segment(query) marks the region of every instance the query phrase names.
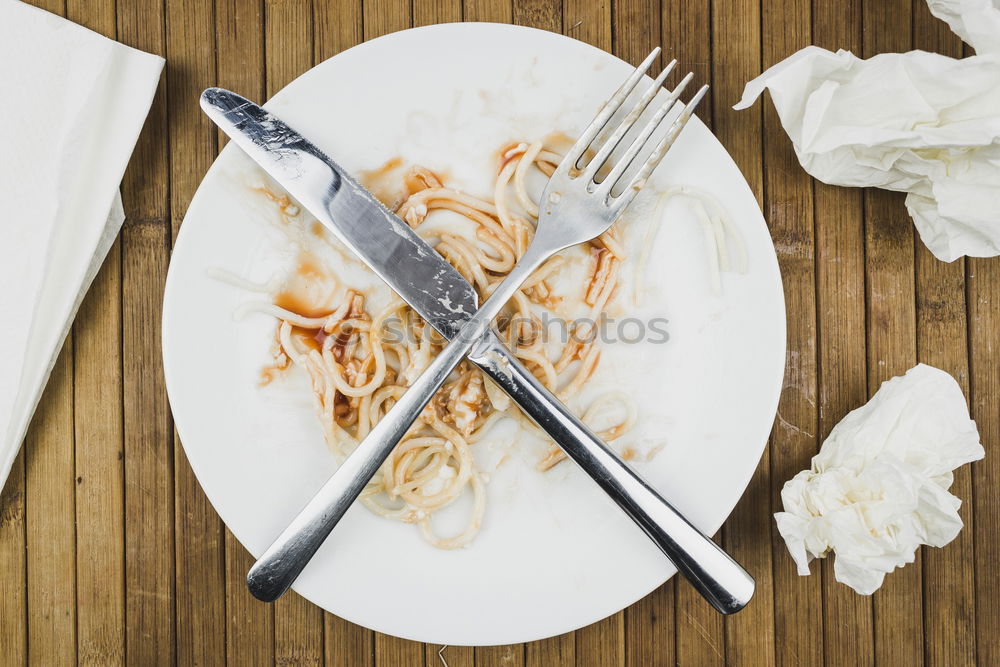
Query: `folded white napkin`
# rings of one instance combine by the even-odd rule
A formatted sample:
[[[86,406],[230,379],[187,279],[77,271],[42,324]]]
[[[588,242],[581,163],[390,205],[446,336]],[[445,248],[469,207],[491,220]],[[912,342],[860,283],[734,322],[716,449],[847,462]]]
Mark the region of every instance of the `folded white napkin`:
[[[985,455],[975,423],[971,420],[961,388],[948,373],[921,363],[902,376],[886,381],[867,404],[849,413],[831,432],[809,469],[801,472],[783,486],[781,495],[784,511],[775,515],[778,528],[802,576],[809,574],[809,560],[835,553],[834,571],[836,579],[862,594],[870,594],[880,587],[886,574],[914,560],[916,549],[923,544],[940,547],[954,539],[964,525],[958,511],[962,501],[947,491],[953,482],[952,470]]]
[[[961,60],[919,51],[902,54],[882,54],[863,61],[846,51],[831,52],[817,47],[804,48],[749,82],[736,109],[747,108],[767,88],[803,168],[821,181],[834,185],[879,187],[908,193],[905,203],[925,245],[940,259],[948,262],[964,255],[986,257],[1000,254],[1000,10],[988,0],[929,0],[932,11],[983,54]]]
[[[104,259],[124,219],[118,187],[153,98],[164,60],[115,42],[57,16],[14,0],[0,0],[0,89],[4,92],[0,109],[0,271],[0,433],[0,487],[4,482],[82,297]]]

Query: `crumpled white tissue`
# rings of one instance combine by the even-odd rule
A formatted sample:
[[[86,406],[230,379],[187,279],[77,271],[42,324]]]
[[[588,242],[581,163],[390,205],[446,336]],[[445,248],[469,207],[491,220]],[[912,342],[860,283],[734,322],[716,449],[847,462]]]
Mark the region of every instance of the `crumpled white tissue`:
[[[3,106],[0,123],[0,283],[0,459],[0,487],[5,480],[79,304],[102,263],[124,219],[118,187],[151,104],[164,63],[162,58],[129,48],[46,11],[13,0],[0,0],[0,100]]]
[[[977,54],[996,53],[1000,52],[1000,7],[997,0],[927,0],[931,13],[938,18],[946,21],[953,32],[975,49]]]
[[[851,412],[832,430],[809,469],[801,472],[784,485],[781,495],[784,511],[775,515],[778,528],[801,575],[809,575],[809,560],[835,553],[834,571],[837,580],[866,596],[880,587],[886,574],[913,561],[919,545],[944,546],[956,537],[963,525],[958,510],[962,502],[948,491],[956,467],[984,456],[975,422],[971,419],[960,387],[948,373],[921,363],[903,375],[885,382],[867,404]]]
[[[984,257],[1000,255],[1000,53],[959,59],[918,51],[901,54],[882,54],[863,61],[845,50],[835,53],[813,46],[802,49],[747,84],[742,99],[734,108],[745,109],[767,88],[803,169],[824,183],[847,186],[872,186],[909,193],[905,203],[925,245],[941,260],[950,261],[964,255]],[[934,2],[941,15],[963,18],[977,26],[973,11],[983,2]],[[1000,43],[1000,32],[992,38]]]

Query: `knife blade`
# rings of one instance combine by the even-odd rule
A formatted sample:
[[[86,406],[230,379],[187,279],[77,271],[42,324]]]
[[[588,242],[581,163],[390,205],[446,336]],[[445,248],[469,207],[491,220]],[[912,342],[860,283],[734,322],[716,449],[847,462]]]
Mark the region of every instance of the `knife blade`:
[[[477,296],[473,288],[456,269],[425,243],[407,223],[391,212],[365,188],[310,142],[261,107],[229,91],[211,87],[202,94],[201,103],[203,110],[242,149],[324,225],[441,334],[451,339],[476,309]]]
[[[469,283],[438,253],[323,152],[274,115],[236,93],[212,87],[201,95],[202,110],[243,150],[344,243],[441,334],[452,339],[476,308],[477,296]],[[500,386],[585,471],[652,540],[719,612],[728,614],[741,610],[753,595],[754,581],[741,567],[681,515],[560,402],[489,331],[469,358]],[[355,460],[352,454],[259,559],[246,578],[251,592],[258,598],[270,602],[285,592],[332,530],[361,489],[355,485],[349,496],[339,475],[370,478],[378,464]]]

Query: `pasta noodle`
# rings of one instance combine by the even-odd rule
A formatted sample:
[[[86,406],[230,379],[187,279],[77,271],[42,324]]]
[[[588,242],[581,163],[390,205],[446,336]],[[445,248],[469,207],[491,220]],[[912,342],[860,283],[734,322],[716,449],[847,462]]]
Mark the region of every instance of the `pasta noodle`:
[[[274,365],[265,371],[263,382],[292,365],[304,369],[310,379],[325,437],[335,454],[343,460],[370,431],[443,346],[444,340],[397,297],[376,312],[370,311],[363,292],[339,284],[334,306],[319,312],[282,298],[248,306],[278,319],[273,343]],[[366,508],[381,516],[417,525],[423,537],[436,548],[453,549],[469,544],[481,527],[486,504],[485,475],[477,469],[472,450],[494,423],[505,417],[523,418],[507,396],[470,362],[461,363],[360,496]],[[541,142],[512,144],[501,151],[492,202],[448,187],[433,171],[412,166],[403,178],[407,196],[394,200],[397,214],[417,231],[438,210],[460,215],[474,225],[473,237],[446,229],[436,231],[436,248],[473,286],[482,299],[489,295],[524,253],[532,237],[538,209],[527,188],[532,170],[549,175],[562,157]],[[570,339],[556,355],[546,348],[538,309],[551,310],[560,306],[554,284],[565,258],[556,255],[528,279],[497,321],[502,340],[542,383],[565,401],[577,395],[600,364],[600,351],[592,324],[572,326]],[[597,322],[615,293],[625,252],[614,228],[590,243],[589,265],[581,296],[590,322]],[[585,414],[585,420],[613,405],[616,417],[599,432],[607,440],[622,436],[635,422],[635,409],[626,395],[615,394],[597,398]],[[464,529],[452,536],[440,536],[431,524],[432,515],[470,492],[473,504]],[[539,469],[548,470],[565,456],[552,444]],[[270,195],[284,215],[289,215],[290,201]]]
[[[707,265],[709,270],[709,280],[712,293],[719,296],[722,292],[722,273],[733,271],[744,275],[747,271],[747,252],[743,237],[718,200],[709,193],[691,186],[673,186],[660,194],[655,213],[643,240],[634,275],[634,301],[637,306],[641,305],[641,284],[645,274],[649,251],[653,246],[667,202],[674,197],[680,196],[691,200],[693,210],[703,230]],[[731,252],[727,238],[733,245]]]

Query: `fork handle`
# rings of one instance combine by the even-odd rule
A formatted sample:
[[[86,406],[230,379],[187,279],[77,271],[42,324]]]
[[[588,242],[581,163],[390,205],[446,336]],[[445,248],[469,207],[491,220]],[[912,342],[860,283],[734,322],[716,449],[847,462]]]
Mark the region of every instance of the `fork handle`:
[[[755,587],[754,579],[717,545],[688,521],[647,483],[633,471],[595,434],[544,387],[494,336],[487,351],[479,348],[470,360],[478,365],[582,468],[644,532],[715,609],[724,614],[732,614],[743,608],[752,597]]]

